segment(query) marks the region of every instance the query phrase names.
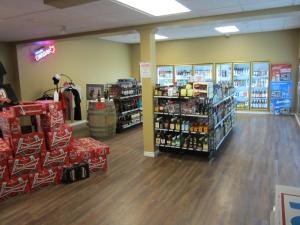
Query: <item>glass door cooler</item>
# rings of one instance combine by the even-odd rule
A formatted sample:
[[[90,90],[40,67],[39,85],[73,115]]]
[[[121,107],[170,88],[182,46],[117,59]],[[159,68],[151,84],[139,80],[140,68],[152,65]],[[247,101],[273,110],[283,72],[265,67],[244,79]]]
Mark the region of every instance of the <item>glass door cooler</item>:
[[[251,110],[266,110],[268,109],[269,101],[269,63],[267,62],[253,62],[252,64],[251,85],[251,98],[250,102],[251,104],[250,106]]]
[[[235,88],[236,104],[236,108],[242,110],[249,110],[249,103],[250,97],[249,93],[250,81],[250,63],[234,63],[233,66],[233,84]]]
[[[233,81],[232,80],[232,63],[224,63],[222,64],[216,64],[216,83],[229,82]]]
[[[200,65],[194,65],[194,76],[193,78],[194,82],[212,82],[213,80],[213,64],[204,64]]]
[[[192,65],[177,65],[179,66],[175,66],[175,81],[177,84],[177,86],[182,86],[188,83],[192,78],[192,74],[193,70]]]
[[[158,66],[157,69],[157,83],[161,85],[162,86],[169,86],[173,85],[173,77],[174,71],[173,66]]]

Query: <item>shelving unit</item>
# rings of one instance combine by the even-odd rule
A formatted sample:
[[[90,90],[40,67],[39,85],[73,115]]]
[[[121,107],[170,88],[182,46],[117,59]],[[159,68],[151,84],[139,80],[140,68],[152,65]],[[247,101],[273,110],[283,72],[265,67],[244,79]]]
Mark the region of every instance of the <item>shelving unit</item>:
[[[137,125],[143,123],[142,116],[142,110],[141,85],[132,79],[123,79],[114,84],[108,84],[108,96],[114,100],[117,116],[117,124],[116,128],[117,132],[121,132],[126,129]]]
[[[203,98],[192,96],[153,96],[156,104],[154,115],[155,131],[155,138],[156,146],[160,151],[177,152],[200,152],[207,155],[210,160],[213,157],[215,153],[226,139],[231,131],[235,120],[235,101],[234,92],[217,102],[213,102],[213,99]],[[202,109],[200,113],[186,113],[186,109],[185,104],[194,104],[195,108]],[[168,107],[176,110],[171,112],[164,108],[163,111],[159,111],[164,103],[166,108]],[[193,124],[199,124],[196,126]]]

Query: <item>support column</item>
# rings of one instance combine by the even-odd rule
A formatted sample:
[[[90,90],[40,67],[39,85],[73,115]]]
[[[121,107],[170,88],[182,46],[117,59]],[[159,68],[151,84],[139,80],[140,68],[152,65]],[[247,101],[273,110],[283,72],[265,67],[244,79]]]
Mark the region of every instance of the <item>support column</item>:
[[[151,157],[156,157],[158,153],[155,151],[154,136],[154,125],[153,118],[154,120],[153,97],[153,89],[156,82],[156,53],[155,38],[155,34],[156,28],[148,28],[139,30],[140,34],[140,62],[146,63],[150,63],[150,76],[148,77],[141,78],[142,84],[142,91],[143,113],[143,132],[144,142],[143,140],[144,146],[144,156]]]

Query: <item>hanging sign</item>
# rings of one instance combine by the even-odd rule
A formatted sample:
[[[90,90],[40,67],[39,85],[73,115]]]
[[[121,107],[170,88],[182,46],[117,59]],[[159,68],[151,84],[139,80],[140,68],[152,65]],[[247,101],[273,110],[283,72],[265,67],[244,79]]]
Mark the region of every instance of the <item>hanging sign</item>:
[[[35,51],[34,52],[34,59],[35,61],[39,61],[47,56],[51,54],[54,54],[56,50],[54,45],[48,45],[50,46],[40,48]]]

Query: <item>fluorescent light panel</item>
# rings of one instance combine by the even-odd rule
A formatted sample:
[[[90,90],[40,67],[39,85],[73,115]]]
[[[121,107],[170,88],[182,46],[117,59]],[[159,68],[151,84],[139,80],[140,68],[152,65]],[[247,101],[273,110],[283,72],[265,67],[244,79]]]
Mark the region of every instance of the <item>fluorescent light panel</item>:
[[[237,32],[240,30],[235,26],[223,26],[221,27],[215,27],[215,31],[216,30],[221,33],[230,33]]]
[[[155,40],[161,40],[168,39],[168,37],[161,35],[155,34]]]
[[[174,14],[188,12],[192,11],[191,10],[175,0],[114,0],[118,2],[119,2],[143,12],[150,14],[154,16],[160,16]]]

